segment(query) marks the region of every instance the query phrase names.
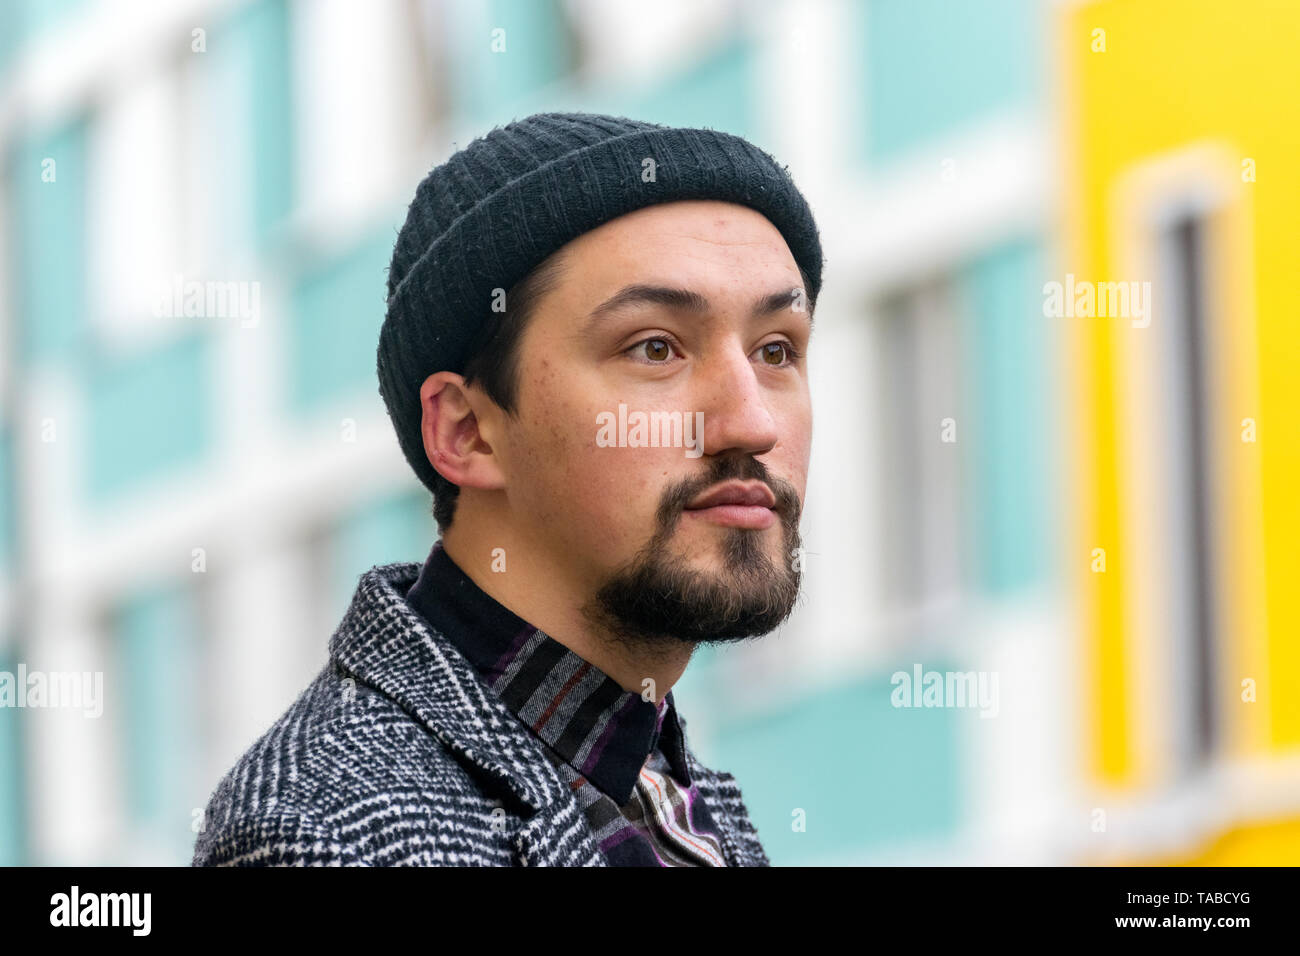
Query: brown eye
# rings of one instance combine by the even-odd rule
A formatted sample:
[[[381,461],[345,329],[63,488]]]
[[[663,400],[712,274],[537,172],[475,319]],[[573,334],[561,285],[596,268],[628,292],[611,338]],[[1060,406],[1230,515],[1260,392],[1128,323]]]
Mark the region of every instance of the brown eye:
[[[790,355],[783,342],[771,342],[762,347],[764,361],[768,364],[779,366],[785,364],[785,359]],[[771,361],[774,357],[777,361]]]
[[[644,347],[644,355],[656,362],[660,362],[671,356],[671,348],[667,342],[662,339],[648,339],[641,343],[640,342],[638,347]]]

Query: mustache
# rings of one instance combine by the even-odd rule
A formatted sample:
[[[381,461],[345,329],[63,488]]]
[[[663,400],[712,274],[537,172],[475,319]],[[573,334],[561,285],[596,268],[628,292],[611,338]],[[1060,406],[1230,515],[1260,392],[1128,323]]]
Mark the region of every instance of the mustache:
[[[665,529],[671,526],[696,496],[718,483],[734,479],[746,481],[755,480],[763,482],[773,492],[776,502],[773,508],[788,521],[798,517],[801,507],[797,491],[791,483],[773,475],[765,465],[752,456],[733,456],[710,460],[707,473],[697,478],[684,479],[670,487],[665,493],[658,508],[657,519],[659,526]]]

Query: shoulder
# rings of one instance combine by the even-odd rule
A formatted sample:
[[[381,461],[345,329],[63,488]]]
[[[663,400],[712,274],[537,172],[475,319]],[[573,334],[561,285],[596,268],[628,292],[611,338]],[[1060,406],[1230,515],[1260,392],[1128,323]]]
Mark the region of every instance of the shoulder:
[[[305,865],[509,865],[511,856],[504,825],[510,812],[444,744],[391,698],[349,677],[331,662],[277,721],[240,758],[219,782],[204,813],[192,865]]]

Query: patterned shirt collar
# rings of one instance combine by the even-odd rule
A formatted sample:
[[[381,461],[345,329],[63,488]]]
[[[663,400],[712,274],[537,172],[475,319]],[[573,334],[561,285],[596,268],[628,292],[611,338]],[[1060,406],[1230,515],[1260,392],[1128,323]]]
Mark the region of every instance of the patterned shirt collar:
[[[682,726],[670,691],[659,702],[644,701],[640,694],[625,691],[614,679],[489,596],[452,561],[437,541],[406,598],[408,603],[463,653],[480,676],[516,716],[573,768],[622,806],[630,800],[642,767],[657,745],[682,785],[691,786]]]

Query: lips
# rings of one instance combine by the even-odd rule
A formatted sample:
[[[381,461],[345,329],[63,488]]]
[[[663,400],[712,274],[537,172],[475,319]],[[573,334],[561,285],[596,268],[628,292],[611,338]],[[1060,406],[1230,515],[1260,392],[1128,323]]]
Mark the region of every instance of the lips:
[[[775,496],[769,487],[761,482],[746,482],[732,481],[716,486],[699,496],[687,506],[687,510],[698,510],[729,505],[754,506],[772,509],[776,503]]]

